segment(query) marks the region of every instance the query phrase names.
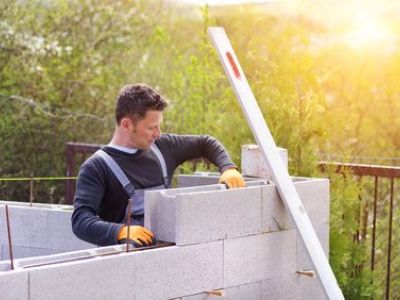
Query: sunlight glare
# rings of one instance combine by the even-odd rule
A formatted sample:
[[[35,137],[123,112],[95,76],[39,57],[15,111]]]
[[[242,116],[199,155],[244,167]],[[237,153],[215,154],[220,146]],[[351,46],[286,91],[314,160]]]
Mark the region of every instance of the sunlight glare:
[[[394,37],[391,33],[386,27],[382,25],[378,18],[364,13],[358,13],[353,19],[353,24],[351,29],[347,33],[345,38],[348,45],[352,48],[363,48],[369,46],[375,46],[379,47],[390,42],[392,42]]]

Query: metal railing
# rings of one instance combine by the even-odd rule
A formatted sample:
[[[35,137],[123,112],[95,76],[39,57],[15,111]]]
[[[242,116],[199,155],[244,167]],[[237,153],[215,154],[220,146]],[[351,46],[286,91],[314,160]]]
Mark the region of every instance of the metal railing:
[[[399,278],[400,256],[392,254],[399,249],[400,224],[393,224],[395,217],[397,221],[400,212],[398,203],[395,203],[395,191],[399,192],[399,187],[395,188],[395,183],[400,179],[400,167],[343,163],[329,162],[321,162],[320,167],[322,171],[333,170],[337,173],[350,174],[358,177],[358,181],[362,185],[364,193],[359,195],[360,201],[360,208],[359,229],[355,235],[357,242],[366,241],[370,244],[370,269],[372,273],[372,277],[374,281],[379,281],[382,273],[385,273],[386,280],[379,285],[385,289],[385,298],[389,299],[400,296]],[[386,252],[386,259],[382,258]],[[379,226],[382,230],[378,232]],[[375,282],[378,286],[380,282]]]
[[[67,177],[77,176],[77,170],[80,164],[82,164],[87,157],[99,149],[103,145],[97,144],[78,143],[72,142],[68,142],[66,145],[66,161],[67,167],[66,173]],[[68,204],[73,204],[73,199],[75,191],[75,179],[71,179],[66,181],[65,194],[65,202]]]

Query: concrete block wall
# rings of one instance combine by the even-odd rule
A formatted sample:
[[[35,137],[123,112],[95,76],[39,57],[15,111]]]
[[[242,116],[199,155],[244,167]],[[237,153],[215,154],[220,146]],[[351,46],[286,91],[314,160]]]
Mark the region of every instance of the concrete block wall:
[[[192,244],[219,239],[224,240],[224,280],[225,288],[251,283],[266,281],[276,278],[273,283],[284,281],[288,278],[304,277],[294,273],[297,271],[312,270],[313,268],[301,238],[296,231],[273,182],[256,186],[257,182],[252,182],[253,186],[240,190],[231,190],[225,191],[217,188],[213,191],[211,186],[207,186],[208,190],[203,192],[187,189],[176,189],[182,192],[178,194],[173,190],[166,191],[148,192],[151,200],[145,204],[153,206],[153,201],[158,201],[165,204],[169,203],[174,212],[170,214],[167,209],[153,218],[152,214],[153,210],[146,211],[146,226],[157,232],[158,227],[154,228],[151,221],[156,220],[161,223],[168,224],[171,228],[164,227],[162,231],[175,232],[175,235],[163,236],[169,241],[181,245]],[[294,183],[312,223],[327,255],[329,254],[329,182],[325,179],[294,178]],[[314,279],[297,280],[295,286],[300,290],[306,285],[313,283],[315,293],[323,296],[318,280]],[[206,176],[198,174],[196,181],[208,180]],[[207,294],[200,294],[195,297],[202,297]],[[304,299],[300,297],[295,299]]]
[[[230,190],[219,184],[147,192],[145,196],[145,225],[153,231],[159,240],[173,242],[173,246],[126,253],[121,251],[122,246],[95,248],[40,257],[15,260],[17,270],[9,271],[9,261],[0,262],[0,295],[12,295],[8,284],[18,280],[19,290],[18,299],[204,299],[325,299],[325,295],[317,277],[310,278],[295,272],[313,269],[302,241],[293,226],[273,182],[263,181],[249,182],[246,188]],[[294,181],[308,215],[327,254],[329,250],[329,182],[323,179],[295,178]],[[190,178],[190,183],[208,181],[211,177],[198,174]],[[94,254],[108,251],[120,252],[112,254],[87,258]],[[223,292],[223,297],[212,296],[211,292],[217,290]],[[21,223],[30,221],[20,217]],[[43,212],[39,210],[38,215],[43,217]],[[38,223],[43,228],[48,230],[45,225]],[[38,236],[49,245],[49,241]],[[50,262],[54,264],[39,266]]]
[[[62,205],[35,204],[31,207],[28,203],[12,202],[7,202],[9,211],[9,215],[14,258],[18,258],[47,255],[57,253],[82,249],[86,249],[95,247],[95,245],[87,243],[79,239],[72,233],[71,222],[72,206]],[[9,248],[6,219],[5,214],[5,206],[6,202],[0,200],[0,241],[1,255],[0,260],[4,260],[9,259]]]

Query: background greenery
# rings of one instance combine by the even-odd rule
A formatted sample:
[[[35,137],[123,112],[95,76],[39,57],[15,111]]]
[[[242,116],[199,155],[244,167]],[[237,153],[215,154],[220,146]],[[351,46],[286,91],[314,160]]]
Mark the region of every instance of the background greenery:
[[[91,0],[16,1],[4,0],[0,2],[0,177],[59,176],[65,174],[65,143],[71,141],[94,143],[108,143],[114,127],[113,112],[115,97],[121,85],[134,82],[144,82],[154,86],[170,100],[163,127],[164,132],[210,134],[221,140],[239,166],[241,145],[254,141],[215,52],[207,37],[206,28],[211,25],[224,25],[277,144],[289,150],[291,175],[322,176],[316,166],[320,159],[372,162],[394,164],[398,162],[400,142],[400,110],[398,76],[400,57],[398,51],[386,52],[380,47],[353,48],[334,38],[339,32],[307,15],[307,1],[290,13],[277,13],[274,6],[234,6],[229,9],[177,6],[163,1]],[[371,276],[366,268],[357,268],[367,262],[365,243],[353,243],[354,235],[358,225],[360,182],[331,174],[331,262],[346,298],[381,297],[383,292],[371,284]],[[35,192],[35,198],[44,202],[63,203],[64,185],[48,182]],[[26,184],[2,183],[1,197],[10,200],[26,200],[29,193]],[[394,33],[399,34],[399,24],[393,24]]]

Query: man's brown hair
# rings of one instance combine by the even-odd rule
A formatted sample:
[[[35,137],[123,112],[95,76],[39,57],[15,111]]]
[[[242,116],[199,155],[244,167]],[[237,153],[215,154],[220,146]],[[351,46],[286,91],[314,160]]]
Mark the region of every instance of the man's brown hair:
[[[128,116],[134,121],[140,120],[144,118],[148,110],[163,111],[167,105],[167,103],[160,94],[153,89],[149,86],[145,84],[128,84],[121,88],[117,98],[117,102],[116,106],[115,115],[117,123],[120,124],[121,119]]]

